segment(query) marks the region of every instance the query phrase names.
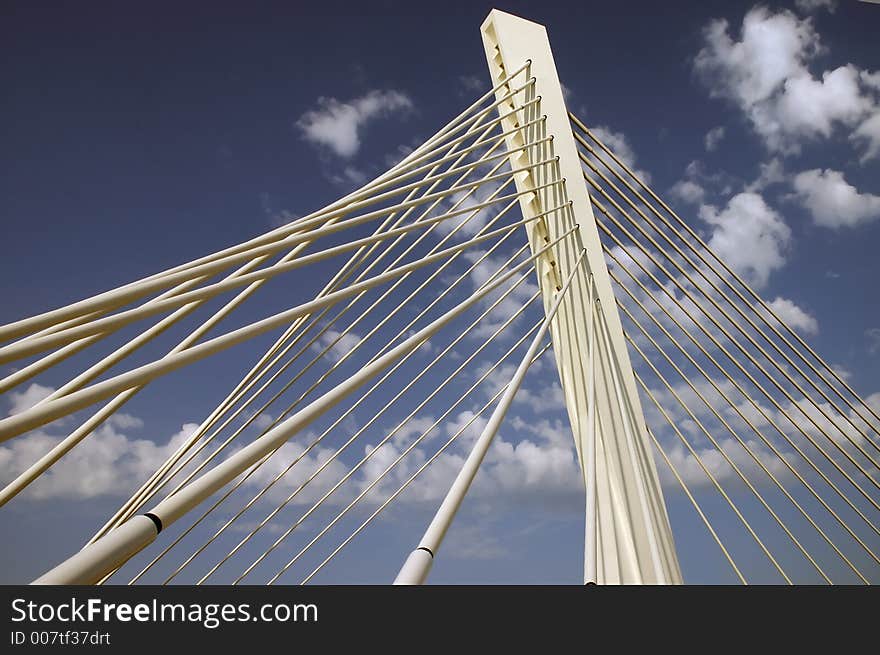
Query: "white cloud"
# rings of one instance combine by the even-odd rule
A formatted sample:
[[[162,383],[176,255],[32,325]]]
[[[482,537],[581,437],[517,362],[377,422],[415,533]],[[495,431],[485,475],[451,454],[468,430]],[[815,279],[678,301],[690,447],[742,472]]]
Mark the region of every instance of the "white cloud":
[[[880,91],[880,71],[876,71],[872,73],[865,70],[860,73],[861,80],[865,85],[874,89]]]
[[[695,68],[703,78],[712,96],[727,98],[739,106],[768,149],[787,154],[798,152],[804,142],[830,136],[836,126],[855,127],[871,114],[880,113],[871,85],[871,79],[853,65],[841,66],[815,77],[807,66],[823,49],[810,18],[800,18],[786,9],[775,14],[760,6],[749,11],[744,18],[739,40],[734,40],[729,32],[729,23],[725,20],[713,20],[704,31],[705,44],[695,59]],[[871,140],[871,126],[854,138]]]
[[[611,150],[628,166],[634,166],[635,159],[635,155],[625,135],[621,132],[617,132],[606,126],[597,126],[592,129],[592,133]]]
[[[469,524],[457,520],[454,529],[449,532],[444,542],[444,557],[448,557],[470,561],[480,560],[493,561],[510,556],[510,552],[502,540],[494,531],[497,526],[491,526],[482,520]]]
[[[282,210],[273,214],[268,217],[270,227],[275,228],[288,224],[302,217],[286,210]]]
[[[851,381],[852,377],[852,372],[840,365],[832,364],[831,363],[830,367],[833,372],[844,380],[847,381]]]
[[[341,186],[348,187],[352,185],[357,186],[363,185],[368,180],[368,175],[356,167],[352,166],[343,166],[340,173],[333,173],[328,176],[331,181]]]
[[[26,390],[20,391],[10,392],[9,396],[10,408],[8,414],[9,416],[23,412],[31,408],[54,392],[55,389],[41,385],[37,383],[31,383]]]
[[[563,447],[546,443],[536,443],[527,439],[515,443],[499,438],[494,445],[491,455],[488,460],[487,474],[502,492],[511,493],[533,493],[539,490],[545,494],[555,492],[576,491],[582,487],[582,481],[573,446]]]
[[[709,245],[721,259],[757,286],[762,287],[767,283],[770,274],[786,264],[786,252],[791,240],[791,231],[779,214],[767,205],[760,195],[752,192],[744,192],[733,196],[723,210],[707,205],[700,207],[700,217],[713,227]]]
[[[786,180],[786,176],[782,162],[778,157],[774,157],[770,161],[761,163],[759,167],[759,175],[753,182],[746,186],[745,190],[755,192],[761,191],[769,186],[780,183]]]
[[[391,168],[397,165],[414,151],[414,147],[406,144],[400,144],[393,150],[385,155],[384,160],[387,167]]]
[[[828,169],[824,170],[814,169],[797,174],[793,181],[796,196],[803,206],[810,212],[815,223],[829,228],[854,227],[880,218],[880,197],[869,193],[859,193],[856,188],[846,182],[841,172]]]
[[[860,161],[864,163],[869,160],[880,156],[880,111],[878,111],[864,121],[852,134],[850,138],[854,141],[862,143],[865,147],[865,151]]]
[[[704,31],[705,45],[694,60],[697,72],[706,75],[712,95],[733,98],[745,108],[751,108],[772,96],[787,80],[803,72],[803,61],[819,51],[819,39],[809,21],[801,21],[788,11],[771,15],[764,7],[757,7],[748,12],[743,20],[741,41],[734,41],[728,33],[729,23],[724,19],[711,21]]]
[[[802,397],[796,402],[786,402],[782,404],[783,411],[776,411],[775,420],[786,432],[793,435],[795,430],[816,438],[823,434],[842,448],[852,453],[856,452],[855,443],[864,446],[866,440],[864,435],[876,431],[879,426],[876,422],[867,423],[853,412],[849,412],[845,418],[828,403],[824,403]],[[876,393],[864,399],[871,408],[875,407],[880,395]],[[840,455],[835,449],[831,449],[831,453],[836,457]],[[853,423],[847,422],[846,417]]]
[[[276,228],[289,223],[301,217],[285,209],[277,210],[273,207],[271,195],[267,192],[262,192],[259,197],[263,211],[266,216],[271,227]]]
[[[98,497],[124,497],[129,495],[197,430],[198,423],[186,423],[164,443],[132,436],[126,432],[143,427],[143,420],[120,412],[115,415],[35,481],[21,495],[31,500],[66,499],[86,500]],[[270,498],[283,498],[304,482],[335,453],[334,449],[315,447],[306,454],[306,447],[315,440],[316,434],[305,432],[284,445],[247,482],[248,487],[261,488],[268,484],[292,462],[299,460],[273,487]],[[62,437],[36,431],[0,446],[0,484],[5,484],[57,444]],[[297,497],[293,504],[311,503],[338,481],[349,469],[340,461],[334,459]],[[205,457],[199,456],[183,470],[188,473]],[[333,502],[346,502],[350,495],[343,492]]]
[[[698,206],[704,203],[707,196],[712,195],[726,196],[732,191],[735,179],[723,171],[712,173],[707,172],[702,162],[698,160],[692,160],[685,169],[684,176],[670,188],[670,194],[687,204]]]
[[[832,13],[836,10],[837,0],[795,0],[795,6],[800,10],[806,13],[810,13],[825,9]]]
[[[142,428],[144,424],[143,420],[138,417],[121,412],[118,412],[109,419],[110,423],[115,427],[121,429],[138,429]],[[187,437],[192,431],[187,427],[193,424],[185,424],[181,430],[186,432]]]
[[[753,404],[754,399],[746,399],[729,380],[713,380],[718,390],[704,378],[692,383],[707,402],[700,399],[695,390],[685,383],[675,386],[675,392],[703,425],[704,432],[667,388],[653,389],[652,393],[668,413],[697,453],[696,457],[687,450],[652,403],[646,406],[646,419],[660,440],[678,472],[689,486],[703,486],[712,484],[697,460],[698,457],[719,482],[731,481],[735,484],[742,484],[740,478],[718,449],[707,438],[706,434],[711,435],[727,455],[753,483],[762,485],[770,482],[762,472],[754,457],[746,451],[740,439],[760,462],[779,479],[784,481],[790,474],[786,465],[758,436],[747,424],[743,416],[760,429],[768,423]],[[665,464],[659,456],[656,461],[664,486],[677,487],[677,483]],[[791,462],[792,453],[786,450],[782,443],[774,443],[775,447],[783,458]],[[759,404],[760,409],[779,422],[778,414],[771,409]],[[733,433],[720,422],[713,412],[718,412],[739,438],[734,438]]]
[[[466,211],[469,207],[473,207],[491,201],[491,196],[496,193],[501,185],[497,182],[488,182],[474,188],[453,193],[447,199],[445,205],[441,205],[442,209],[433,213],[436,217],[447,212],[458,211],[463,213],[445,220],[437,224],[437,234],[442,235],[448,234],[458,227],[456,234],[459,237],[469,237],[474,236],[485,226],[488,221],[499,213],[504,207],[499,203],[490,205],[470,212]]]
[[[331,459],[335,453],[335,449],[316,446],[306,453],[307,446],[315,441],[316,435],[310,431],[293,438],[282,446],[276,454],[272,457],[249,478],[247,484],[255,488],[263,488],[282,474],[292,462],[297,462],[273,486],[270,492],[270,498],[277,500],[286,499],[294,490],[298,491],[290,504],[295,505],[312,504],[333,487],[350,469],[338,458]],[[332,502],[339,503],[348,501],[352,495],[350,489],[341,489],[332,496]],[[326,464],[325,468],[317,476],[315,473]],[[309,480],[305,487],[301,486]]]
[[[851,126],[872,109],[872,100],[867,96],[863,95],[859,85],[859,72],[854,65],[846,65],[822,74],[821,81],[804,72],[785,81],[783,93],[778,98],[775,120],[779,121],[779,126],[774,125],[772,129],[790,133],[794,136],[830,137],[835,121]]]
[[[568,87],[564,84],[560,82],[560,86],[562,91],[563,97],[566,104],[570,104],[573,99],[573,91]]]
[[[606,146],[638,177],[646,183],[650,183],[650,174],[646,171],[638,169],[636,165],[636,156],[627,138],[622,132],[618,132],[606,126],[597,126],[590,129],[596,138]],[[598,149],[599,154],[609,163],[612,169],[620,171],[620,167],[615,164],[607,154]],[[601,171],[603,165],[597,163]]]
[[[255,417],[253,423],[254,427],[259,430],[262,431],[271,426],[274,422],[274,418],[269,414],[264,412]]]
[[[710,486],[712,483],[694,456],[681,445],[676,445],[666,450],[668,455],[678,473],[689,487]],[[769,483],[754,458],[734,438],[719,439],[720,445],[729,458],[751,482],[759,480],[763,483]],[[743,484],[739,476],[716,448],[710,446],[706,448],[694,448],[697,455],[704,465],[720,484],[732,482],[736,484]],[[784,481],[789,474],[785,464],[763,445],[753,440],[744,441],[749,449],[766,468],[771,471],[778,480]],[[665,463],[658,457],[656,461],[664,486],[677,487],[678,483],[674,478]]]
[[[818,333],[818,323],[815,318],[792,301],[782,297],[778,297],[767,304],[782,321],[790,327],[802,333],[813,335]]]
[[[337,155],[344,158],[349,158],[356,154],[360,147],[361,139],[361,130],[366,123],[374,119],[407,112],[413,109],[413,102],[406,94],[395,90],[373,90],[365,95],[347,102],[341,102],[335,98],[322,97],[318,99],[318,108],[307,112],[300,117],[296,123],[306,140],[328,148]]]
[[[868,349],[869,354],[874,355],[880,352],[880,328],[876,327],[872,327],[865,331],[865,335],[869,342]]]
[[[530,423],[510,414],[492,443],[469,494],[469,498],[492,501],[494,511],[499,510],[498,503],[547,502],[549,498],[568,497],[577,503],[582,499],[583,485],[571,435],[559,420],[541,419]],[[464,410],[445,421],[444,430],[448,438],[461,431],[455,446],[442,454],[420,476],[417,483],[411,486],[404,497],[405,502],[434,502],[443,497],[463,464],[465,456],[486,425],[488,413],[475,418],[472,410]],[[410,476],[432,453],[432,449],[418,446],[380,485],[382,492],[375,494],[373,501],[380,500]],[[364,453],[373,453],[358,483],[363,489],[400,454],[403,445],[389,442],[377,450],[367,445]]]
[[[713,151],[717,148],[719,143],[723,140],[726,131],[724,126],[716,126],[707,132],[704,138],[704,144],[707,151]]]
[[[472,488],[471,497],[499,499],[521,503],[523,499],[545,503],[548,497],[568,496],[577,501],[583,497],[583,483],[570,431],[566,433],[561,422],[542,420],[533,423],[507,418],[489,451]],[[445,494],[453,477],[461,467],[463,461],[460,455],[451,454],[448,462],[439,463],[438,474],[423,492],[438,498]],[[476,438],[486,423],[478,418],[463,437]],[[452,423],[457,427],[465,423],[473,414],[465,410]]]
[[[460,75],[457,80],[466,92],[477,92],[487,90],[490,88],[487,84],[483,77],[476,75]]]
[[[540,384],[533,378],[522,385],[515,396],[514,403],[528,406],[536,414],[542,414],[565,409],[565,400],[563,390],[556,380],[548,382],[542,380]],[[512,378],[518,365],[510,363],[499,366],[487,376],[481,387],[487,399],[491,398],[505,386]],[[478,380],[491,367],[491,363],[486,362],[477,367],[474,375]],[[529,373],[533,374],[537,372],[533,368]]]
[[[436,419],[432,416],[415,416],[407,421],[395,434],[394,438],[396,442],[403,445],[407,445],[420,436],[424,435],[426,439],[432,439],[439,434],[443,423],[438,423]]]
[[[31,383],[27,388],[21,391],[11,391],[8,395],[9,408],[8,415],[10,416],[30,409],[48,397],[57,390],[55,388],[42,385],[38,383]],[[69,417],[64,416],[45,425],[43,430],[59,426],[64,425]]]
[[[160,445],[151,440],[129,437],[121,431],[141,427],[141,419],[125,414],[111,416],[108,421],[59,461],[25,490],[23,495],[32,499],[64,498],[69,499],[87,499],[105,495],[122,496],[129,494],[152,473],[198,428],[197,424],[187,423],[164,444]],[[36,431],[15,439],[0,447],[0,479],[5,484],[57,444],[61,438],[41,431]]]
[[[649,273],[657,274],[657,267],[651,260],[649,254],[634,246],[630,246],[630,248],[623,248],[615,244],[610,250],[614,254],[614,259],[608,257],[608,263],[609,269],[613,270],[629,287],[629,277],[627,272],[636,277],[644,280]],[[622,268],[626,271],[618,270]]]
[[[329,349],[326,356],[334,361],[338,361],[344,357],[358,345],[363,337],[354,332],[348,332],[343,334],[336,330],[326,330],[312,347],[312,351],[320,352],[325,349]]]
[[[525,304],[538,290],[538,286],[531,278],[527,277],[489,312],[469,334],[469,338],[484,339],[490,336]],[[473,268],[469,275],[470,280],[474,291],[487,282],[502,266],[507,259],[488,257]],[[515,277],[491,292],[480,301],[481,312],[493,304],[519,279]],[[497,337],[503,339],[513,336],[517,332],[513,328],[527,312],[523,313]],[[470,250],[464,256],[474,262],[484,255],[486,251]]]
[[[704,188],[699,184],[691,180],[679,180],[670,190],[670,194],[688,204],[695,205],[699,205],[703,203],[706,193]]]

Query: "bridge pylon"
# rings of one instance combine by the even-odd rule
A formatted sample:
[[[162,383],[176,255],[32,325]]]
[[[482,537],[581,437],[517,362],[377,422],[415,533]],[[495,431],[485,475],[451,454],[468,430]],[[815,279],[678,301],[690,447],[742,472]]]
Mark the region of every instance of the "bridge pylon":
[[[518,191],[537,190],[533,195],[519,198],[523,217],[544,216],[525,225],[533,253],[562,235],[574,222],[578,238],[561,240],[536,260],[536,271],[546,311],[552,306],[556,294],[576,266],[582,248],[586,251],[584,262],[573,275],[572,292],[565,295],[550,325],[554,354],[585,484],[586,498],[584,583],[613,584],[682,583],[673,539],[623,331],[564,98],[545,26],[494,9],[482,24],[481,31],[493,86],[524,65],[534,83],[511,95],[515,85],[503,85],[495,92],[498,100],[511,96],[497,108],[503,120],[513,169],[529,169],[514,178]],[[569,211],[546,213],[544,209],[558,205],[568,201]],[[523,149],[524,143],[536,143],[549,134],[553,140]],[[553,178],[564,180],[562,185],[543,186]],[[515,129],[528,124],[529,135]],[[555,156],[553,164],[537,164]]]

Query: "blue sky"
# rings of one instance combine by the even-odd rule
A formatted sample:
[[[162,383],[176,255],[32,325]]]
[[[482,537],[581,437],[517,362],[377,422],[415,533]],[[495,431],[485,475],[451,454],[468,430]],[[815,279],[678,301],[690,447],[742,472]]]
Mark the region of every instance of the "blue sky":
[[[402,150],[420,143],[489,86],[478,27],[493,4],[477,3],[385,3],[349,6],[331,3],[316,5],[212,3],[210,7],[97,3],[75,8],[9,3],[2,9],[0,79],[8,91],[3,106],[0,193],[4,240],[0,271],[5,301],[0,308],[0,324],[72,301],[229,245],[326,204],[386,168]],[[880,57],[876,45],[880,7],[857,1],[750,2],[504,3],[495,6],[547,25],[570,110],[600,130],[608,144],[649,175],[653,186],[785,315],[827,360],[844,371],[861,397],[879,399],[880,319],[876,287],[880,234]],[[559,406],[525,403],[518,417],[541,429],[510,431],[511,460],[496,452],[483,494],[467,504],[432,581],[579,582],[583,525],[580,491],[571,483],[574,460]],[[104,464],[117,472],[107,480],[82,480],[91,463],[83,459],[43,490],[16,500],[3,510],[3,581],[24,582],[76,548],[123,499],[118,490],[159,461],[168,440],[202,418],[271,339],[266,336],[226,359],[208,361],[126,406],[126,418],[103,429]],[[432,514],[430,503],[412,502],[369,533],[321,581],[381,582],[390,579]],[[666,491],[688,581],[730,580],[679,493]],[[257,317],[314,294],[317,277],[294,275],[272,284],[275,294],[253,300]],[[535,469],[544,476],[534,490],[517,488],[509,504],[492,495],[492,484]],[[4,482],[31,453],[0,446]],[[8,394],[2,412],[34,401],[41,388],[31,388],[31,396]],[[532,461],[514,447],[525,439],[541,446],[543,455]],[[551,365],[532,372],[535,388],[553,383]],[[61,377],[37,380],[45,388],[55,387],[65,378]],[[45,440],[64,432],[62,425],[47,427]],[[756,561],[754,576],[774,579]],[[162,354],[147,348],[136,361]]]

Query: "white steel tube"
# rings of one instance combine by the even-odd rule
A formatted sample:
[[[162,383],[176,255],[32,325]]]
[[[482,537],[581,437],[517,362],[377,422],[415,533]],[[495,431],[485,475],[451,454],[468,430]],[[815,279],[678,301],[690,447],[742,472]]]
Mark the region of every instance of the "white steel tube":
[[[0,380],[0,394],[8,391],[43,371],[72,356],[86,347],[103,338],[105,334],[95,334],[69,344],[44,356]],[[52,326],[26,338],[30,339],[39,337],[62,330],[75,325],[79,325],[99,317],[102,313],[96,312]],[[207,279],[207,277],[201,277],[181,283],[148,301],[153,302],[158,301],[182,292]]]
[[[133,518],[110,533],[98,542],[85,548],[75,555],[38,578],[31,584],[40,585],[84,584],[96,581],[154,541],[159,532],[157,524],[148,516],[140,515]]]
[[[297,231],[280,240],[246,249],[184,270],[120,287],[58,309],[5,326],[0,326],[0,339],[14,336],[26,328],[35,329],[44,327],[87,311],[115,309],[151,293],[197,276],[211,275],[222,271],[236,264],[248,261],[259,256],[272,254],[301,243],[309,242],[382,217],[396,211],[411,208],[494,180],[490,178],[483,181],[464,184],[454,189],[447,189],[337,222],[331,221],[321,215],[316,220],[320,225],[302,226],[312,229]],[[38,338],[25,339],[0,348],[0,361],[7,361],[8,353],[20,352],[31,341],[44,341],[56,333],[51,333]],[[514,170],[500,175],[494,179],[502,179],[518,171]],[[70,333],[83,325],[66,328],[62,333]],[[93,321],[84,325],[94,325],[98,321]],[[26,348],[24,353],[17,356],[29,354]]]
[[[391,376],[415,351],[411,351],[390,368],[347,410],[342,414],[266,485],[256,494],[164,581],[166,584],[174,577],[275,484],[279,481],[346,418],[359,405]],[[301,483],[296,489],[225,556],[212,567],[196,584],[201,584],[237,551],[314,479],[373,424],[409,389],[415,384],[422,374],[419,374],[371,417],[369,421],[356,432]],[[423,370],[425,374],[438,362],[443,360],[447,353],[471,331],[487,313],[496,307],[507,294],[506,291],[492,306],[460,333],[458,337],[432,360]],[[454,373],[439,384],[435,390],[424,400],[380,442],[370,452],[378,451],[384,443],[400,430],[427,402],[441,391],[454,378]],[[504,329],[524,311],[536,296],[530,300],[513,315],[467,359],[465,363],[471,361]],[[326,498],[358,469],[360,465],[355,465],[324,497]],[[311,512],[307,513],[293,525],[300,523]],[[204,513],[197,521],[201,521],[208,513]],[[527,271],[519,280],[525,280]],[[236,482],[236,487],[245,479]]]
[[[429,458],[393,493],[364,521],[319,564],[300,584],[306,584],[315,575],[368,525],[459,437],[496,401],[507,388],[506,383],[478,410]],[[327,525],[277,574],[270,580],[269,584],[275,582],[297,560],[335,525],[344,514],[386,477],[396,464],[403,460],[430,430],[425,432],[411,444],[377,477],[341,512]],[[489,370],[494,370],[516,348],[512,348]],[[535,359],[539,357],[549,348],[548,344]],[[522,343],[523,338],[516,347]]]
[[[329,330],[333,323],[345,313],[361,296],[364,292],[360,294],[356,295],[343,310],[339,313],[310,340],[308,344],[302,349],[290,360],[286,363],[254,394],[235,412],[227,418],[221,426],[217,428],[214,432],[194,453],[190,454],[186,461],[183,465],[179,465],[176,471],[166,476],[166,481],[159,485],[152,484],[147,496],[143,492],[139,492],[138,504],[142,504],[158,492],[160,488],[178,472],[189,461],[215,436],[232,420],[245,409],[257,395],[263,391],[266,387],[304,352],[313,343],[327,330]],[[290,381],[254,414],[254,418],[261,413],[285,391],[318,360],[322,357],[324,353],[321,354],[312,359],[312,361]],[[185,484],[221,450],[240,432],[246,428],[253,419],[250,419],[237,429],[235,433],[228,439],[205,460],[199,467],[191,473],[188,478],[178,485],[178,487]],[[475,211],[458,225],[448,234],[441,239],[429,252],[430,255],[435,252],[463,226],[475,216],[477,212]],[[431,230],[433,226],[427,230],[399,255],[386,269],[387,271],[404,258]],[[397,279],[392,286],[381,295],[364,313],[369,313],[374,308],[402,282],[406,278],[408,274]],[[498,220],[503,216],[516,201],[512,201],[511,204],[507,205],[497,216],[486,223],[474,236],[479,236],[483,234]],[[325,346],[325,352],[331,348],[350,330],[362,319],[365,314],[362,314],[335,338],[332,343]],[[447,260],[442,263],[440,267],[433,273],[428,278],[419,288],[419,290],[424,287],[427,283],[442,272],[459,254],[455,254]],[[280,416],[276,419],[274,423],[266,428],[266,430],[270,429],[284,418],[292,409],[296,405],[305,397],[306,393],[304,393]],[[369,264],[355,281],[362,279],[371,268],[381,259],[382,255],[380,257]],[[456,201],[450,209],[455,210],[473,191],[473,189],[463,194],[462,198]],[[121,518],[117,522],[126,518],[134,513],[135,497],[128,504],[132,508],[128,510],[127,515],[121,514]],[[488,252],[492,251],[497,247],[513,233],[509,232],[493,245]],[[437,204],[436,202],[420,215],[419,220],[430,213]],[[399,332],[402,336],[417,319],[415,319]],[[507,185],[501,185],[490,197],[490,199],[499,193]],[[487,175],[492,175],[502,164],[497,164]],[[406,211],[396,223],[397,225],[408,215],[409,211]],[[467,178],[467,173],[456,181],[457,184]],[[482,261],[488,254],[484,254],[478,261]],[[452,286],[455,286],[463,278],[459,278]],[[487,152],[492,152],[498,146],[494,146]],[[307,393],[311,391],[317,385],[313,385]],[[431,191],[433,187],[429,187],[427,192]],[[101,534],[97,534],[93,539],[98,537]],[[448,287],[444,294],[450,290]],[[283,356],[283,351],[278,357]],[[211,426],[204,428],[207,430]],[[158,476],[153,477],[158,480]],[[427,309],[420,314],[421,316]],[[461,157],[465,157],[462,153]],[[476,266],[476,263],[471,265]],[[238,398],[234,401],[237,402]]]

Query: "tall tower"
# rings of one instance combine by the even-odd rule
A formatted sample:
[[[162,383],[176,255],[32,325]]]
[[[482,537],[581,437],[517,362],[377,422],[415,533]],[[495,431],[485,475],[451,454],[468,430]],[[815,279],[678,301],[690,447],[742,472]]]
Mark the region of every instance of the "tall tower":
[[[513,133],[506,139],[514,170],[548,158],[538,147],[521,149],[527,139],[514,128],[545,117],[529,129],[540,130],[553,137],[550,147],[558,162],[552,174],[561,177],[574,222],[579,225],[579,240],[563,240],[537,260],[536,268],[546,310],[561,282],[571,273],[581,248],[586,249],[586,263],[575,275],[572,293],[568,293],[551,325],[554,353],[586,487],[585,582],[604,584],[627,583],[681,583],[681,574],[628,352],[560,84],[545,27],[494,9],[480,28],[493,85],[499,84],[512,72],[527,64],[526,75],[536,80],[498,107],[501,114],[509,114],[504,129]],[[519,191],[539,188],[535,195],[520,201],[525,218],[543,214],[546,208],[559,204],[559,187],[541,187],[547,167],[537,166],[515,178]],[[533,253],[564,232],[563,214],[556,212],[526,226]],[[516,88],[512,82],[496,91],[501,100]]]

